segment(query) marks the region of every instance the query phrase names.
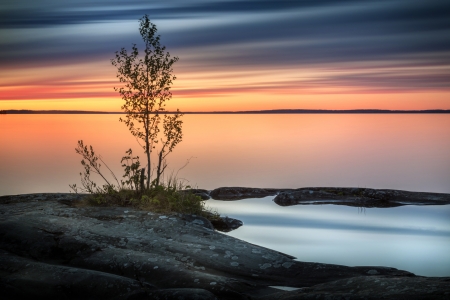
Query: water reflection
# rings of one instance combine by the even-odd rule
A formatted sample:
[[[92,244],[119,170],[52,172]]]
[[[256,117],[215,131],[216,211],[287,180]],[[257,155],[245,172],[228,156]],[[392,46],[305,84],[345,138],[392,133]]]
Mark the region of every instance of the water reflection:
[[[223,186],[236,186],[286,188],[295,188],[320,186],[377,188],[450,193],[450,158],[448,152],[450,148],[450,119],[448,115],[275,115],[185,115],[183,127],[184,139],[169,157],[169,169],[176,172],[191,158],[189,165],[178,173],[178,177],[187,180],[186,184],[205,189],[212,189]],[[0,195],[39,192],[69,192],[69,184],[79,182],[80,160],[74,149],[79,138],[91,144],[118,176],[123,172],[120,159],[131,146],[137,155],[144,156],[134,138],[123,124],[118,121],[119,115],[0,115],[0,164]]]
[[[394,267],[412,272],[418,275],[431,276],[450,276],[450,258],[447,253],[450,248],[450,205],[438,206],[407,206],[391,208],[367,208],[363,214],[359,208],[333,205],[308,205],[285,207],[278,206],[272,201],[274,197],[258,198],[230,202],[213,200],[206,201],[208,206],[217,210],[222,214],[244,221],[244,226],[227,234],[244,240],[295,256],[298,260],[348,265],[352,266],[373,265]]]

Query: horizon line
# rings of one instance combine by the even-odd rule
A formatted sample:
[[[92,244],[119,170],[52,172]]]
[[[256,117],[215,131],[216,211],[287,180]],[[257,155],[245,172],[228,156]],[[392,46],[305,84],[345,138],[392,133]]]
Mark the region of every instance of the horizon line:
[[[178,111],[159,111],[160,114],[173,114],[177,113],[186,114],[290,114],[302,114],[312,113],[310,114],[331,113],[339,114],[348,113],[391,113],[450,113],[450,109],[434,109],[412,110],[400,110],[378,109],[345,109],[341,110],[333,109],[272,109],[268,110],[254,110],[232,111],[184,111],[186,112]],[[0,110],[0,114],[127,114],[124,112],[93,111],[79,110],[44,110],[14,109],[8,110]]]

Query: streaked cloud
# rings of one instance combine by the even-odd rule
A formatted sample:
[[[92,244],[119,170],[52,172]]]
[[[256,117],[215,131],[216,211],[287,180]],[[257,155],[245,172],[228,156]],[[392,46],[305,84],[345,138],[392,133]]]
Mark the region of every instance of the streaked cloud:
[[[296,1],[242,1],[234,0],[212,1],[62,1],[50,0],[40,1],[22,0],[0,4],[0,75],[3,100],[53,97],[51,90],[33,95],[27,88],[36,84],[40,87],[72,86],[83,80],[92,83],[78,86],[80,98],[84,92],[108,98],[111,94],[105,85],[98,85],[97,92],[82,91],[83,88],[114,79],[114,71],[108,64],[115,51],[140,41],[137,20],[146,12],[158,27],[163,42],[172,54],[181,57],[175,71],[179,79],[174,91],[179,96],[191,97],[232,93],[278,93],[282,91],[297,94],[339,91],[343,93],[414,92],[450,92],[450,3],[446,1],[428,0],[356,1],[352,0]],[[85,68],[72,73],[70,80],[61,80],[61,73],[55,76],[46,74],[49,66],[60,66],[59,70],[64,73],[64,66],[96,64],[101,61],[105,63],[98,69]],[[45,80],[29,79],[30,68],[40,70]],[[11,70],[22,71],[22,76],[19,71],[14,78],[10,78]]]

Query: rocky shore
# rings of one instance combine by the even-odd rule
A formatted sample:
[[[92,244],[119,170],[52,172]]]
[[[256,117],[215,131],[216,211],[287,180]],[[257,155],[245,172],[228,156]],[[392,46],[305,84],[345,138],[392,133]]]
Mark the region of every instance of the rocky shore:
[[[450,277],[432,278],[417,276],[409,272],[387,267],[354,267],[297,261],[291,256],[233,238],[217,231],[207,219],[198,216],[177,214],[164,215],[121,207],[83,207],[76,204],[85,195],[67,194],[31,194],[0,197],[0,287],[2,299],[286,299],[450,299]],[[210,197],[231,200],[277,195],[274,201],[282,205],[326,203],[330,201],[346,205],[375,205],[436,204],[450,204],[450,194],[419,193],[385,190],[324,188],[282,189],[221,188],[212,191],[196,190],[204,198]],[[292,291],[284,291],[273,286],[297,288]]]
[[[374,207],[394,207],[406,205],[441,205],[450,204],[450,194],[440,193],[412,192],[399,190],[358,188],[316,187],[311,187],[295,189],[269,189],[238,187],[221,187],[211,191],[208,195],[217,200],[231,201],[249,198],[259,198],[269,196],[276,196],[273,201],[281,206],[320,204],[325,204],[342,205],[371,208]],[[207,191],[201,189],[204,198]]]

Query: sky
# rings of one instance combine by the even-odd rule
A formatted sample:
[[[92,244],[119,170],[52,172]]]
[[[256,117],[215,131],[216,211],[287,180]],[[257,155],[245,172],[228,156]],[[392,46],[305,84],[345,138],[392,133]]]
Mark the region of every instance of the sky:
[[[130,49],[134,42],[143,50],[138,21],[145,13],[157,27],[163,44],[172,55],[180,59],[174,66],[174,73],[177,77],[172,87],[173,97],[168,106],[168,110],[178,108],[183,111],[291,109],[450,109],[450,2],[439,0],[300,0],[296,1],[216,0],[131,0],[127,1],[73,0],[16,0],[0,2],[0,109],[54,109],[119,111],[123,101],[113,87],[119,86],[115,68],[110,61],[121,47]]]

